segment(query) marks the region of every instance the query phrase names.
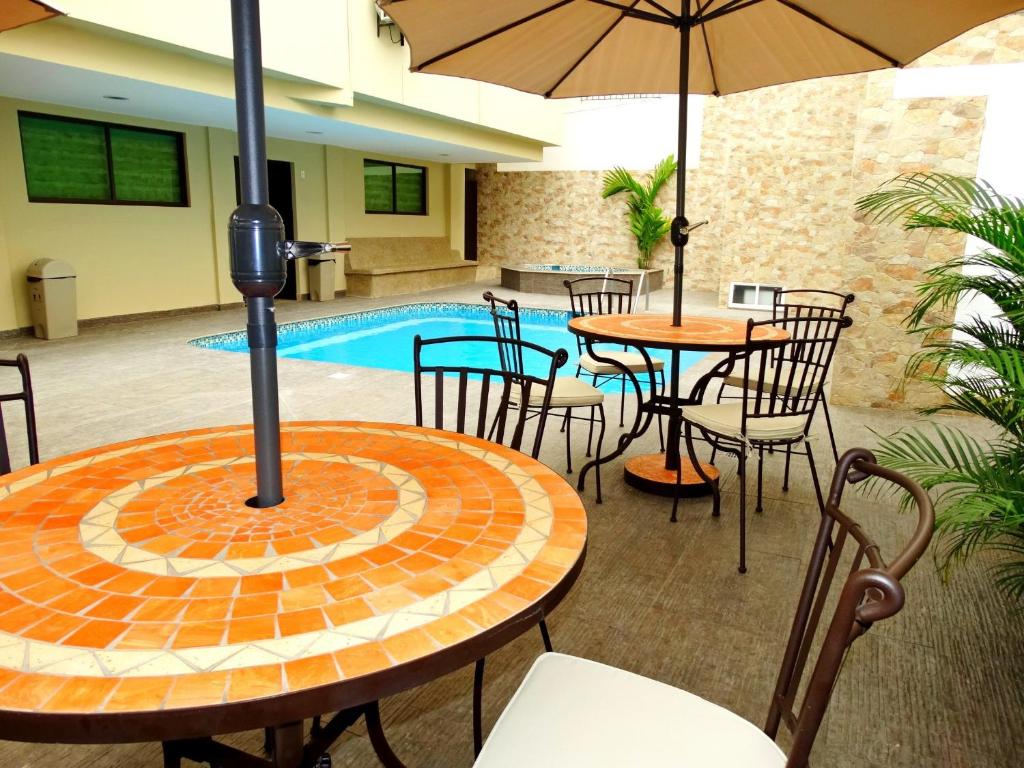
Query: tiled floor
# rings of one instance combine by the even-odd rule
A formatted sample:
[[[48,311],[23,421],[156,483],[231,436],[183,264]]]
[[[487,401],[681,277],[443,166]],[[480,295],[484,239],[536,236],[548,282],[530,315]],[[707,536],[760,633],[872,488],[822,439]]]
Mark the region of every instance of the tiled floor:
[[[549,621],[556,649],[611,663],[687,688],[759,723],[764,717],[816,516],[806,468],[798,462],[789,493],[781,493],[781,459],[775,455],[766,461],[764,514],[750,516],[748,575],[736,574],[736,479],[734,461],[723,459],[723,515],[713,520],[707,499],[684,502],[679,525],[667,523],[671,500],[637,494],[622,483],[619,461],[608,465],[603,477],[605,504],[595,505],[592,485],[583,493],[589,516],[589,554],[580,581]],[[860,640],[839,684],[816,751],[817,765],[844,768],[959,766],[1015,767],[1024,764],[1024,749],[1018,737],[1024,725],[1024,657],[1019,653],[1024,617],[995,594],[983,561],[959,572],[945,585],[927,557],[907,581],[908,602],[903,614]],[[48,458],[116,441],[176,430],[240,423],[250,419],[246,356],[188,347],[187,338],[245,326],[241,309],[88,329],[77,339],[46,342],[29,339],[0,339],[0,355],[22,350],[30,356],[37,393],[42,455]],[[283,419],[368,419],[412,423],[411,377],[407,374],[284,359],[279,367]],[[473,673],[468,669],[383,702],[384,723],[395,750],[413,766],[457,766],[471,763],[470,696]],[[157,745],[74,747],[0,743],[0,765],[111,768],[161,765]],[[484,726],[492,722],[541,647],[536,631],[528,633],[488,659]],[[835,407],[836,431],[843,446],[872,444],[871,430],[890,431],[909,418],[889,412]],[[910,521],[885,502],[851,496],[851,508],[890,545],[906,534]],[[370,766],[376,764],[360,726],[334,748],[335,765]],[[281,305],[282,321],[382,305],[384,301],[342,300],[326,305]],[[541,457],[558,471],[564,470],[563,446],[555,429]],[[482,288],[431,293],[413,300],[478,300]],[[261,734],[245,732],[225,740],[258,752]],[[522,296],[525,306],[563,306],[558,296]],[[705,297],[689,297],[687,312],[702,313],[708,311]],[[814,444],[824,471],[832,471],[825,441]],[[653,429],[636,451],[657,451],[657,437]],[[668,310],[666,292],[652,299],[652,309]],[[193,536],[203,525],[156,535]],[[211,531],[210,547],[228,545]]]

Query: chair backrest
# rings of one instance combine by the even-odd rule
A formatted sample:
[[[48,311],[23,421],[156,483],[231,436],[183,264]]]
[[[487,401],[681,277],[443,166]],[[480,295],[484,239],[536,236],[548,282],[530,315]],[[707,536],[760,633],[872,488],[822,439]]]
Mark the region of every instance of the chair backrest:
[[[574,317],[608,314],[629,314],[632,310],[632,280],[612,277],[594,276],[562,281],[569,294],[570,308]]]
[[[12,469],[3,416],[2,404],[6,402],[22,401],[24,405],[25,421],[29,459],[29,464],[39,464],[38,445],[33,394],[28,359],[24,354],[19,354],[14,360],[6,359],[0,359],[0,367],[13,367],[18,369],[21,379],[21,389],[11,393],[0,393],[0,475],[9,473]]]
[[[896,615],[904,606],[905,596],[901,581],[926,550],[934,530],[934,510],[924,489],[905,476],[876,464],[874,456],[865,449],[850,449],[840,458],[821,520],[765,726],[765,733],[774,739],[784,723],[794,736],[786,768],[805,768],[835,684],[850,646],[876,623]],[[917,511],[916,527],[897,557],[887,561],[875,541],[859,523],[840,510],[843,491],[847,483],[855,483],[873,476],[901,487],[912,498]],[[801,685],[811,652],[821,643],[805,686]],[[821,619],[826,605],[835,605],[826,627]],[[849,563],[846,579],[834,578],[848,559]],[[803,690],[803,698],[797,706],[797,696]],[[838,599],[829,596],[838,590]],[[824,634],[818,640],[819,628]]]
[[[855,298],[854,294],[815,289],[792,289],[786,290],[776,289],[773,295],[773,319],[782,321],[781,326],[792,332],[796,331],[808,335],[831,333],[831,327],[826,324],[805,323],[799,322],[804,318],[826,319],[847,317],[847,309]],[[784,360],[785,347],[777,349],[772,360]]]
[[[524,371],[522,347],[515,344],[510,344],[505,342],[517,342],[521,340],[521,332],[518,301],[511,299],[503,299],[488,291],[483,294],[483,299],[489,303],[496,337],[499,341],[498,348],[499,360],[503,370],[509,370],[520,374]]]
[[[594,276],[562,281],[569,295],[571,313],[573,317],[610,314],[628,314],[632,312],[632,281],[627,279],[601,276]],[[576,344],[581,355],[584,350],[584,340],[577,335]]]
[[[850,316],[803,315],[762,321],[748,320],[743,365],[748,386],[743,391],[743,417],[742,432],[746,435],[748,419],[774,416],[802,416],[806,418],[805,433],[809,429],[816,405],[826,382],[840,332],[853,324]],[[770,347],[756,338],[762,328],[782,329],[789,333],[790,340]]]
[[[777,318],[783,315],[788,307],[802,307],[808,310],[836,313],[840,316],[845,315],[848,307],[855,299],[855,295],[851,293],[842,293],[828,290],[799,288],[785,290],[776,288],[773,294],[773,317]]]
[[[424,395],[432,388],[434,415],[432,426],[439,429],[449,429],[507,445],[527,453],[523,446],[526,421],[533,411],[537,420],[535,435],[528,452],[534,458],[538,458],[557,370],[568,361],[568,353],[562,349],[552,351],[528,342],[487,336],[467,336],[425,339],[417,335],[414,340],[414,363],[415,417],[417,426],[424,426]],[[522,361],[524,351],[529,351],[531,362],[539,360],[535,369],[544,372],[538,375],[491,365],[461,364],[457,361],[478,357],[496,360],[503,345]],[[454,418],[446,418],[445,395],[454,389]],[[543,393],[542,401],[531,410],[526,407],[538,393]],[[469,345],[483,345],[474,350]],[[472,355],[474,351],[485,354]]]

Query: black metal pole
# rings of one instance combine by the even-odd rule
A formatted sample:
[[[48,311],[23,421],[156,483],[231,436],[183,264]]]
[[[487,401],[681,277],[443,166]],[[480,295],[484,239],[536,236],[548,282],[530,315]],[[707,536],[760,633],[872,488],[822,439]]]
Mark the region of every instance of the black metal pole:
[[[246,503],[263,509],[283,502],[276,352],[277,341],[274,314],[274,297],[283,288],[286,276],[284,260],[279,253],[277,243],[285,238],[282,218],[268,203],[268,192],[259,8],[258,0],[231,0],[237,124],[239,141],[239,165],[241,204],[232,214],[229,226],[232,281],[247,300],[248,321],[247,330],[249,344],[256,456],[257,493]]]
[[[671,237],[675,247],[672,326],[681,326],[682,293],[684,268],[684,250],[688,237],[687,228],[689,224],[685,216],[686,158],[690,33],[690,2],[687,0],[680,23],[680,61],[678,123],[676,216],[672,224]],[[673,350],[671,356],[670,401],[673,407],[669,417],[666,457],[666,470],[676,470],[681,462],[679,445],[681,424],[681,412],[679,406],[679,377],[680,355],[679,350]]]
[[[686,162],[687,152],[687,127],[690,39],[690,2],[687,0],[685,11],[680,20],[680,52],[677,166],[677,189],[676,216],[672,226],[672,241],[675,247],[672,326],[681,325],[682,294],[684,267],[684,250],[688,237],[687,228],[689,224],[685,216]]]

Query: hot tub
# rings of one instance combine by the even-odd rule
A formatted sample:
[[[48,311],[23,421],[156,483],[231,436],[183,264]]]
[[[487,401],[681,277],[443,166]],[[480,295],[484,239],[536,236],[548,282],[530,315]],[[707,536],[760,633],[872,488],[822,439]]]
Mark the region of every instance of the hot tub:
[[[521,292],[552,294],[567,294],[563,282],[581,277],[600,277],[609,273],[609,268],[589,265],[527,264],[520,266],[501,266],[501,283],[502,287]],[[664,279],[664,269],[610,268],[611,276],[632,281],[634,294],[638,288],[641,275],[644,275],[643,293],[663,288]]]

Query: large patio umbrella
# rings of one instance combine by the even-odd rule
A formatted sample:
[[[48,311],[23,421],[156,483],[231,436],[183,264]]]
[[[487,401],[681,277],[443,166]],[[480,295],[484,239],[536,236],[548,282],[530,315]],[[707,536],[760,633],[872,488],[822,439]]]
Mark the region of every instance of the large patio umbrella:
[[[675,247],[673,325],[680,322],[684,248],[690,226],[685,216],[686,121],[687,93],[723,95],[787,82],[901,66],[971,28],[1024,7],[1020,0],[713,0],[503,0],[497,3],[474,0],[378,0],[379,5],[394,19],[411,45],[413,71],[471,78],[553,98],[627,94],[680,94],[676,217],[671,230]]]
[[[0,32],[51,18],[62,13],[58,10],[38,0],[0,0]]]

